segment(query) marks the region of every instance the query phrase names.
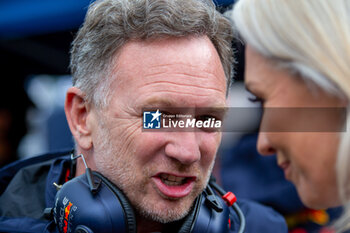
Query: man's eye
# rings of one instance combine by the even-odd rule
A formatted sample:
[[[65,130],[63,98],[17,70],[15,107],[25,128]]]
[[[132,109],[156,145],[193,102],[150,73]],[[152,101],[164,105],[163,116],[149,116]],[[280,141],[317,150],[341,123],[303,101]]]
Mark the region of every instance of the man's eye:
[[[196,117],[198,121],[199,120],[205,121],[209,119],[217,120],[217,118],[215,116],[211,115],[201,115]]]
[[[161,110],[162,115],[171,115],[171,113],[167,111]]]

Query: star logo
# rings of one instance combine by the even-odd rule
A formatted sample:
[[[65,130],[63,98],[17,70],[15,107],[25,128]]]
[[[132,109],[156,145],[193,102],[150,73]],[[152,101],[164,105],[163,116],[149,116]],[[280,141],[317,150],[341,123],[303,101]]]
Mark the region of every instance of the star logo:
[[[158,110],[156,111],[144,111],[143,114],[143,128],[146,129],[160,129],[161,127],[161,117],[162,113]]]
[[[153,117],[151,121],[152,123],[156,118],[158,122],[159,120],[160,115],[161,117],[161,113],[159,113],[159,108],[155,113],[151,113],[151,114]]]

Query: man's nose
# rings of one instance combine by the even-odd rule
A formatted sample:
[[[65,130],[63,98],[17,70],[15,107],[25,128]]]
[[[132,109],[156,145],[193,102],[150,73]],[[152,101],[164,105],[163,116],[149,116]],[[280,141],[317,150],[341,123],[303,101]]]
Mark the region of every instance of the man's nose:
[[[189,165],[199,160],[201,156],[200,148],[198,140],[195,132],[173,132],[169,135],[170,139],[165,148],[165,154],[169,157],[179,161],[181,163],[187,165]]]
[[[263,155],[272,155],[276,153],[276,151],[272,145],[271,144],[269,137],[269,133],[264,132],[260,132],[258,136],[257,147],[258,152]]]

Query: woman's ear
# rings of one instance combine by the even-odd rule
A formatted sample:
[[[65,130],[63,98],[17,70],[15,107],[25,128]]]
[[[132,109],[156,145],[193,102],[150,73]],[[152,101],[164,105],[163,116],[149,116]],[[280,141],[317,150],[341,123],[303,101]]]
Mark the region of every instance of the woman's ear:
[[[84,94],[81,90],[75,87],[72,87],[67,90],[65,104],[65,112],[66,116],[71,132],[73,135],[78,146],[83,149],[87,150],[91,149],[92,145],[91,128],[88,123],[87,119],[89,114],[91,114],[89,104],[85,101]]]

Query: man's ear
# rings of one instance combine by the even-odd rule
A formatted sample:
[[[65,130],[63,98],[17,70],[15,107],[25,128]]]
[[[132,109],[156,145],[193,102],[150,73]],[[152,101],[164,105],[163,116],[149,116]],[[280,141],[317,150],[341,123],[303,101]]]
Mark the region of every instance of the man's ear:
[[[76,142],[82,149],[87,150],[91,149],[92,145],[91,128],[88,123],[87,118],[90,112],[89,104],[85,101],[84,97],[84,93],[79,89],[75,87],[72,87],[67,90],[65,104],[65,112],[66,116],[71,132],[75,138]]]

